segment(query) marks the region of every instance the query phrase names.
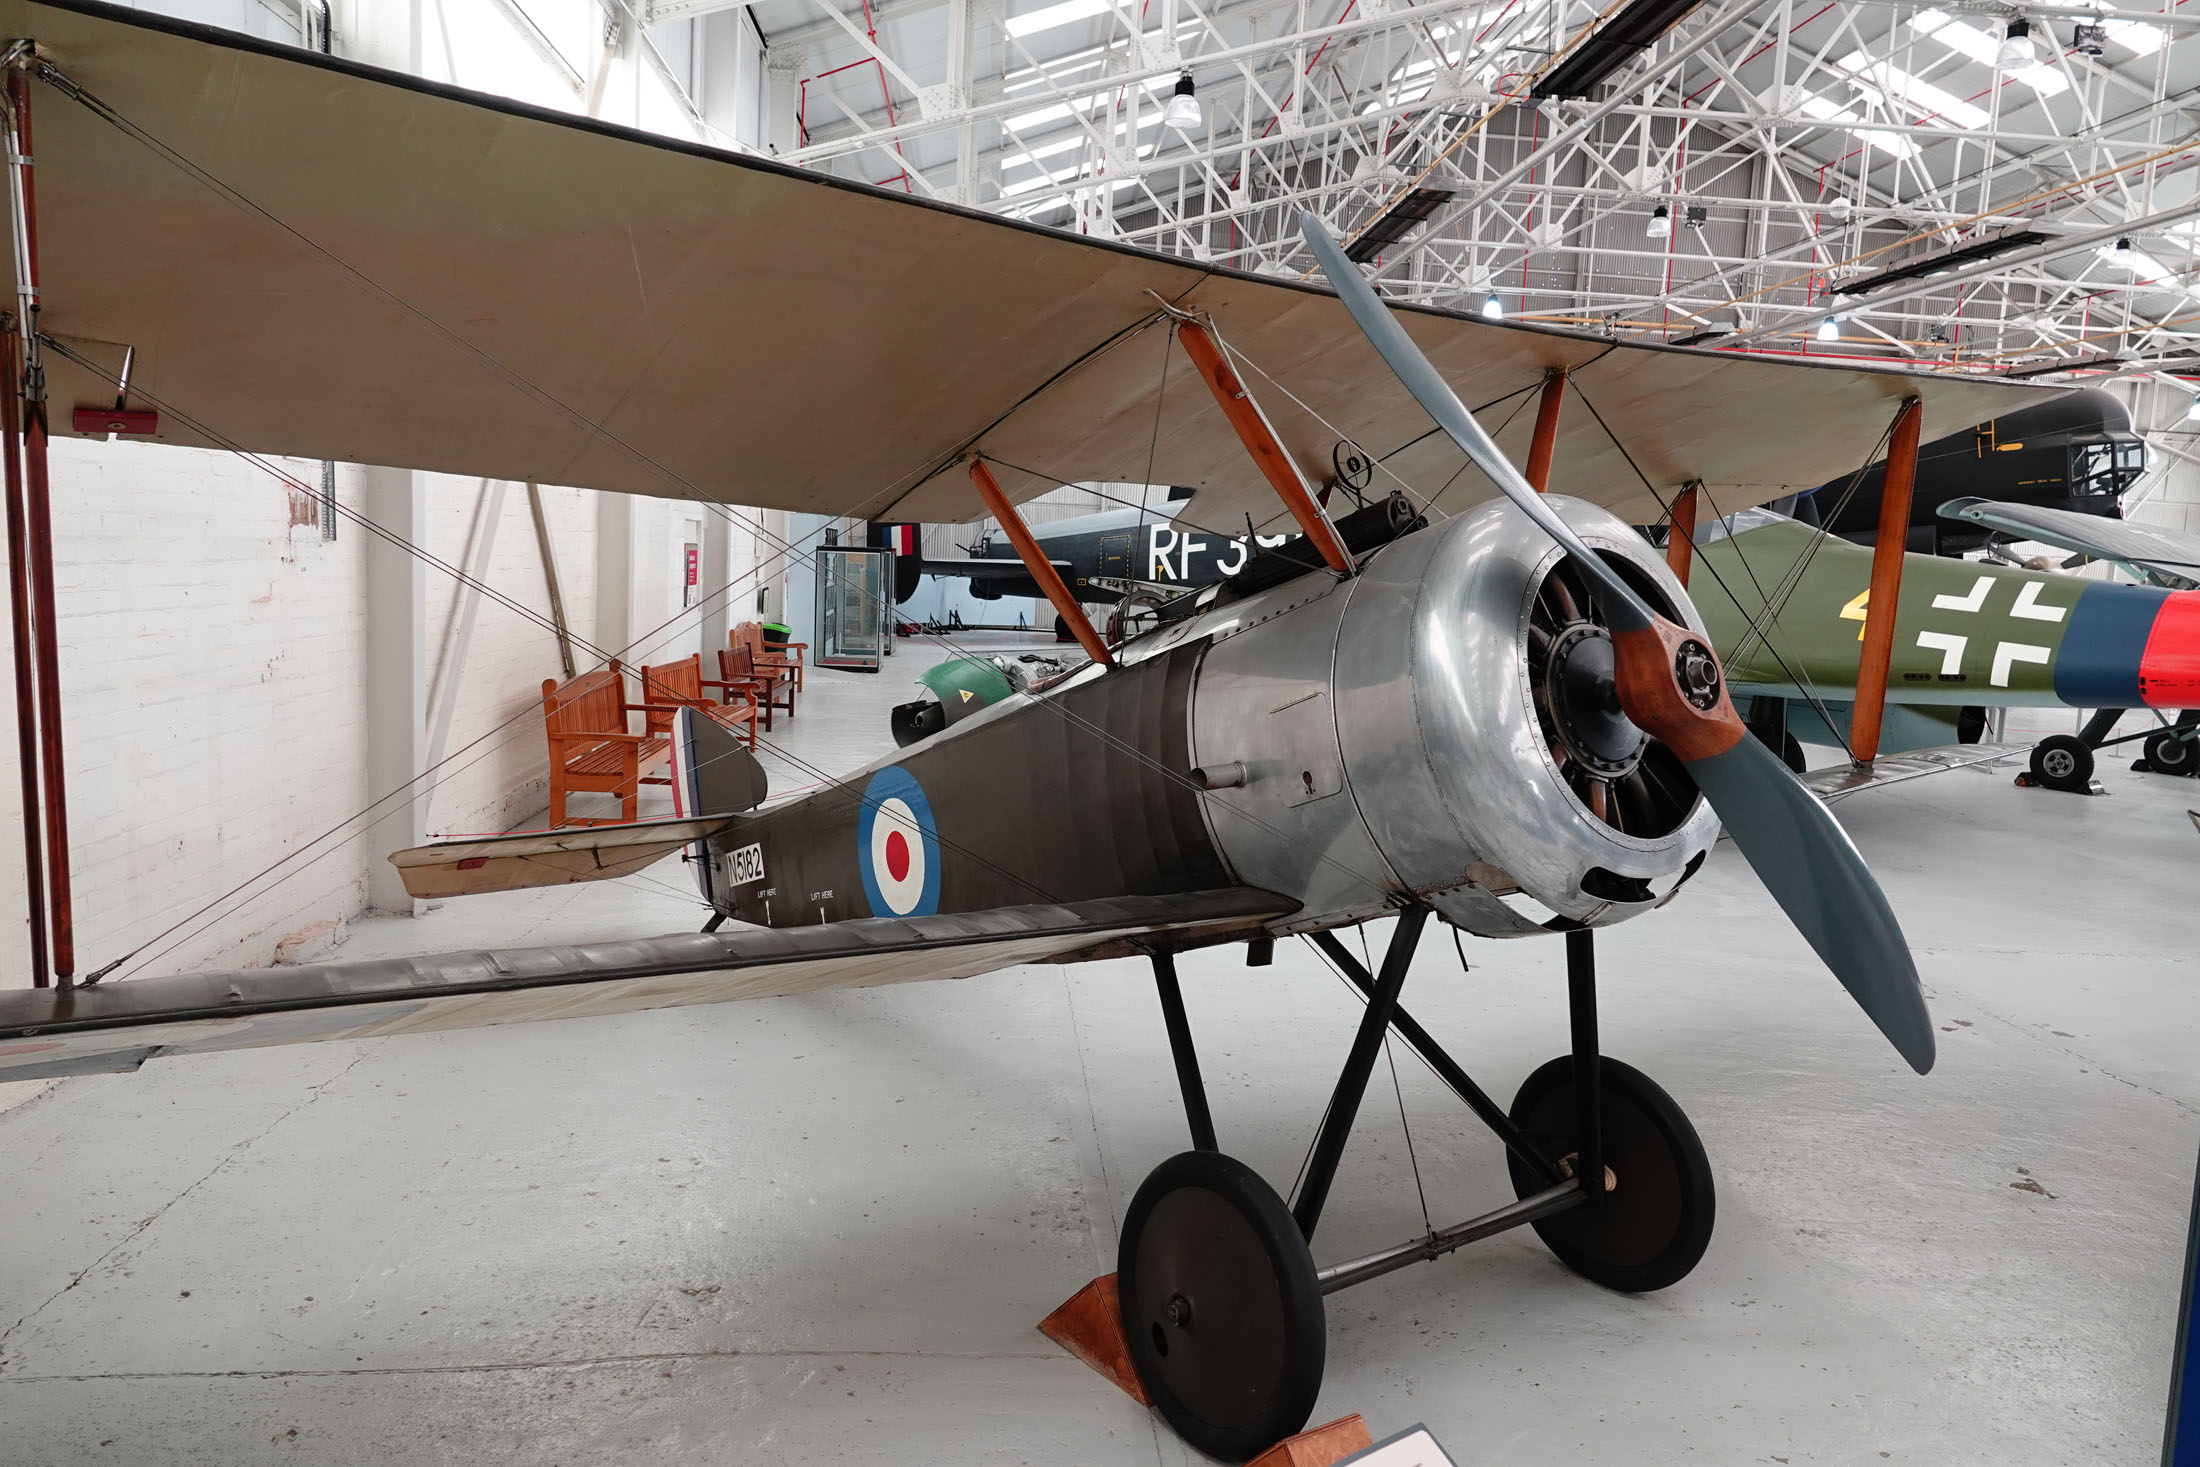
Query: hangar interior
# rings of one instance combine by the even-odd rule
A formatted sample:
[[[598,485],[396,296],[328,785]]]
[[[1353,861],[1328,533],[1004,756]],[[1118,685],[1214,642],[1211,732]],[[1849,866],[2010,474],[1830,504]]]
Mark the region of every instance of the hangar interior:
[[[1203,1461],[1200,1451],[1036,1329],[1038,1318],[1113,1263],[1140,1179],[1185,1143],[1185,1113],[1145,958],[1100,960],[694,1007],[161,1059],[140,1071],[0,1082],[0,1419],[21,1462]],[[1317,216],[1386,301],[1586,339],[2094,393],[2145,447],[2113,495],[2129,523],[2200,538],[2200,19],[2174,5],[1816,0],[1138,0],[162,0],[133,10],[594,124],[1293,287],[1323,279],[1299,219]],[[1597,1289],[1521,1229],[1331,1302],[1317,1423],[1358,1411],[1378,1438],[1422,1421],[1462,1461],[2155,1462],[2163,1448],[2200,1100],[2190,901],[2200,784],[2128,767],[2135,745],[2102,752],[2099,798],[2011,785],[2025,757],[1856,793],[1834,807],[1903,922],[1941,1053],[1920,1080],[1859,1019],[1730,840],[1714,845],[1680,901],[1604,938],[1605,1046],[1684,1102],[1718,1171],[1718,1232],[1699,1271],[1654,1294]],[[422,900],[388,858],[435,841],[543,828],[551,800],[542,691],[618,654],[629,667],[713,657],[743,623],[773,622],[813,655],[827,637],[821,550],[881,542],[878,523],[764,504],[738,459],[686,497],[159,441],[92,430],[51,440],[53,622],[67,882],[77,984],[688,933],[716,914],[682,855],[592,884]],[[1321,949],[1288,933],[1253,967],[1242,942],[1186,951],[1182,978],[1223,1148],[1278,1184],[1303,1162],[1364,1000]],[[782,725],[752,743],[776,798],[818,789],[896,754],[890,719],[918,678],[958,659],[1067,659],[1047,598],[930,573],[894,609],[877,668],[808,665]],[[1432,1068],[1392,1042],[1359,1110],[1316,1253],[1327,1264],[1507,1202],[1504,1154]],[[933,261],[897,262],[901,306],[849,278],[716,282],[653,301],[641,241],[633,276],[560,281],[659,320],[802,290],[831,330],[728,332],[695,412],[795,368],[867,382],[933,370],[914,322]],[[1504,1095],[1568,1041],[1562,944],[1436,935],[1409,956],[1412,1007]],[[0,894],[37,924],[53,879],[28,864],[47,817],[0,739]],[[1161,525],[1167,483],[1016,481],[1017,520],[1039,531],[1119,508]],[[936,563],[1007,551],[1008,525],[968,495],[957,522],[923,522],[902,553]],[[2130,570],[2016,534],[1969,559],[2121,586]],[[1048,822],[1049,799],[1090,776],[1073,751],[1055,778],[992,789],[999,820]],[[1995,740],[2077,734],[2093,704],[1996,710]],[[51,982],[28,932],[0,949],[0,991]],[[1938,441],[1980,464],[2023,447],[1971,419]],[[279,364],[295,382],[348,380],[333,348]],[[126,251],[158,278],[164,224],[145,216]],[[1525,445],[1534,403],[1520,396],[1489,430]],[[1343,937],[1377,969],[1390,921]],[[972,321],[971,359],[1025,323]],[[1773,442],[1799,425],[1748,418],[1723,431]],[[1846,722],[1806,762],[1848,765]],[[645,785],[644,818],[696,813]],[[826,244],[895,257],[893,236]],[[512,238],[515,268],[557,242]]]

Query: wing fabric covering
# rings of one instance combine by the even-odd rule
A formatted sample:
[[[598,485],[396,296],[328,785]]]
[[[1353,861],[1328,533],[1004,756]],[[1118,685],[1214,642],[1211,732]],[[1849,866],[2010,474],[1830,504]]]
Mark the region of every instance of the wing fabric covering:
[[[1165,932],[1176,946],[1256,926],[1295,907],[1272,892],[1232,888],[1184,895],[1014,907],[908,919],[859,919],[799,928],[752,928],[565,946],[475,951],[135,980],[67,990],[33,990],[0,995],[0,1081],[135,1070],[147,1057],[598,1015],[926,979],[968,977],[1021,963],[1060,960],[1107,944]]]
[[[1161,303],[1207,316],[1305,472],[1326,477],[1341,434],[1383,459],[1379,493],[1406,485],[1451,510],[1491,492],[1417,410],[1325,289],[1129,249],[435,84],[242,36],[106,6],[0,0],[6,35],[30,38],[83,98],[34,82],[44,329],[66,348],[49,359],[56,431],[69,432],[72,405],[112,406],[124,351],[133,347],[132,405],[160,410],[159,441],[879,519],[961,521],[982,512],[957,459],[976,447],[1019,500],[1068,481],[1163,482],[1195,488],[1178,517],[1223,534],[1279,513],[1261,475],[1170,339]],[[1858,467],[1905,395],[1922,396],[1928,438],[2041,401],[2052,389],[1648,346],[1404,305],[1399,318],[1423,351],[1517,458],[1536,415],[1512,411],[1548,368],[1567,368],[1653,488],[1587,411],[1562,415],[1551,487],[1650,524],[1666,491],[1699,479],[1726,510],[1823,483]]]

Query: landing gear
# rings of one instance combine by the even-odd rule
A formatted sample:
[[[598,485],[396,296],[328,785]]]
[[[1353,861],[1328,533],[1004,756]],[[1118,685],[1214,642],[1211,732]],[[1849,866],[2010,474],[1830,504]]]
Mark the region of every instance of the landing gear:
[[[1058,613],[1055,618],[1053,627],[1054,639],[1057,643],[1068,643],[1076,640],[1065,618]]]
[[[2148,735],[2141,745],[2141,759],[2133,766],[2142,771],[2190,777],[2200,772],[2200,735],[2189,728],[2170,728],[2158,730]]]
[[[1535,1222],[1535,1230],[1563,1265],[1593,1282],[1621,1292],[1648,1292],[1668,1287],[1687,1275],[1704,1256],[1714,1227],[1715,1199],[1710,1166],[1694,1127],[1667,1093],[1631,1066],[1606,1058],[1600,1061],[1599,1084],[1605,1194],[1586,1205]],[[1510,1119],[1569,1177],[1578,1174],[1580,1155],[1573,1059],[1562,1055],[1539,1068],[1523,1083],[1510,1110]],[[1516,1193],[1524,1198],[1548,1185],[1520,1157],[1507,1157]]]
[[[2077,736],[2058,734],[2042,739],[2033,749],[2030,760],[2030,771],[2035,782],[2047,788],[2070,793],[2089,793],[2094,767],[2093,750]]]
[[[1138,1376],[1166,1421],[1191,1446],[1226,1461],[1241,1462],[1303,1427],[1313,1410],[1325,1364],[1325,1320],[1320,1286],[1309,1247],[1281,1198],[1244,1163],[1216,1151],[1188,1151],[1163,1162],[1140,1186],[1125,1217],[1118,1256],[1118,1285],[1126,1343]]]
[[[1512,1228],[1531,1224],[1566,1266],[1606,1287],[1633,1293],[1665,1288],[1687,1275],[1704,1256],[1713,1229],[1715,1202],[1710,1168],[1695,1131],[1673,1100],[1640,1072],[1599,1054],[1593,934],[1585,929],[1566,934],[1572,1051],[1533,1072],[1507,1112],[1499,1107],[1398,1003],[1399,993],[1429,910],[1405,906],[1375,974],[1331,932],[1312,940],[1367,1002],[1291,1207],[1243,1163],[1219,1152],[1173,960],[1162,952],[1152,962],[1194,1149],[1164,1161],[1140,1186],[1124,1219],[1115,1281],[1122,1325],[1093,1354],[1127,1361],[1148,1398],[1187,1443],[1222,1459],[1241,1462],[1303,1427],[1316,1402],[1325,1361],[1323,1297]],[[1416,1051],[1504,1143],[1518,1202],[1357,1259],[1317,1268],[1309,1248],[1371,1073],[1391,1032]]]

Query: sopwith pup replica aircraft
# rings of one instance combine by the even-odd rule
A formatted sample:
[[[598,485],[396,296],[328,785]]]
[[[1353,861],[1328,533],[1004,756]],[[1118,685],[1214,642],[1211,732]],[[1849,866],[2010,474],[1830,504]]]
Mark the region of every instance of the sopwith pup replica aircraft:
[[[1913,1069],[1933,1064],[1933,1030],[1904,938],[1871,872],[1825,808],[1743,727],[1693,604],[1661,556],[1633,530],[1699,483],[1736,507],[1823,482],[1869,458],[1890,420],[1945,433],[2040,399],[2032,388],[1626,344],[1379,301],[1318,218],[1301,221],[1312,282],[1259,277],[1022,225],[107,6],[0,2],[13,72],[16,189],[25,457],[38,493],[46,431],[424,469],[889,520],[999,519],[1091,659],[817,791],[771,803],[758,762],[706,719],[686,718],[677,741],[686,818],[450,842],[395,857],[418,896],[617,877],[685,848],[724,929],[639,940],[79,983],[58,947],[54,987],[0,996],[0,1079],[132,1070],[153,1057],[709,1002],[1123,955],[1150,959],[1194,1144],[1149,1175],[1124,1214],[1117,1275],[1088,1284],[1052,1327],[1208,1453],[1242,1460],[1304,1424],[1323,1375],[1325,1294],[1526,1224],[1575,1272],[1617,1290],[1656,1290],[1687,1275],[1710,1241],[1715,1193],[1702,1145],[1671,1097],[1598,1049],[1595,932],[1674,900],[1725,827],[1787,916]],[[1301,934],[1368,997],[1293,1201],[1219,1149],[1172,960],[1186,948]],[[1418,1049],[1506,1145],[1517,1202],[1370,1256],[1318,1267],[1310,1246],[1371,1069],[1392,1030]],[[1021,525],[1017,501],[1080,479],[1184,484],[1178,522],[1216,533],[1286,524],[1298,532],[1155,628],[1113,646],[1099,637]],[[1480,937],[1563,936],[1572,1044],[1499,1106],[1399,1004],[1410,959],[1431,916]],[[1353,510],[1303,473],[1350,442],[1383,468],[1382,491]],[[1371,974],[1336,933],[1387,916],[1392,936]]]

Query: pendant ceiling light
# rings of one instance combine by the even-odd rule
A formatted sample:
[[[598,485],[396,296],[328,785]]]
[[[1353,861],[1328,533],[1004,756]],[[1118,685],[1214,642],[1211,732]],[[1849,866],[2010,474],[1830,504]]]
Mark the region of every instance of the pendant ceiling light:
[[[1163,120],[1165,124],[1182,132],[1196,131],[1203,123],[1203,107],[1196,97],[1193,79],[1188,71],[1178,77],[1173,93],[1164,105]]]

